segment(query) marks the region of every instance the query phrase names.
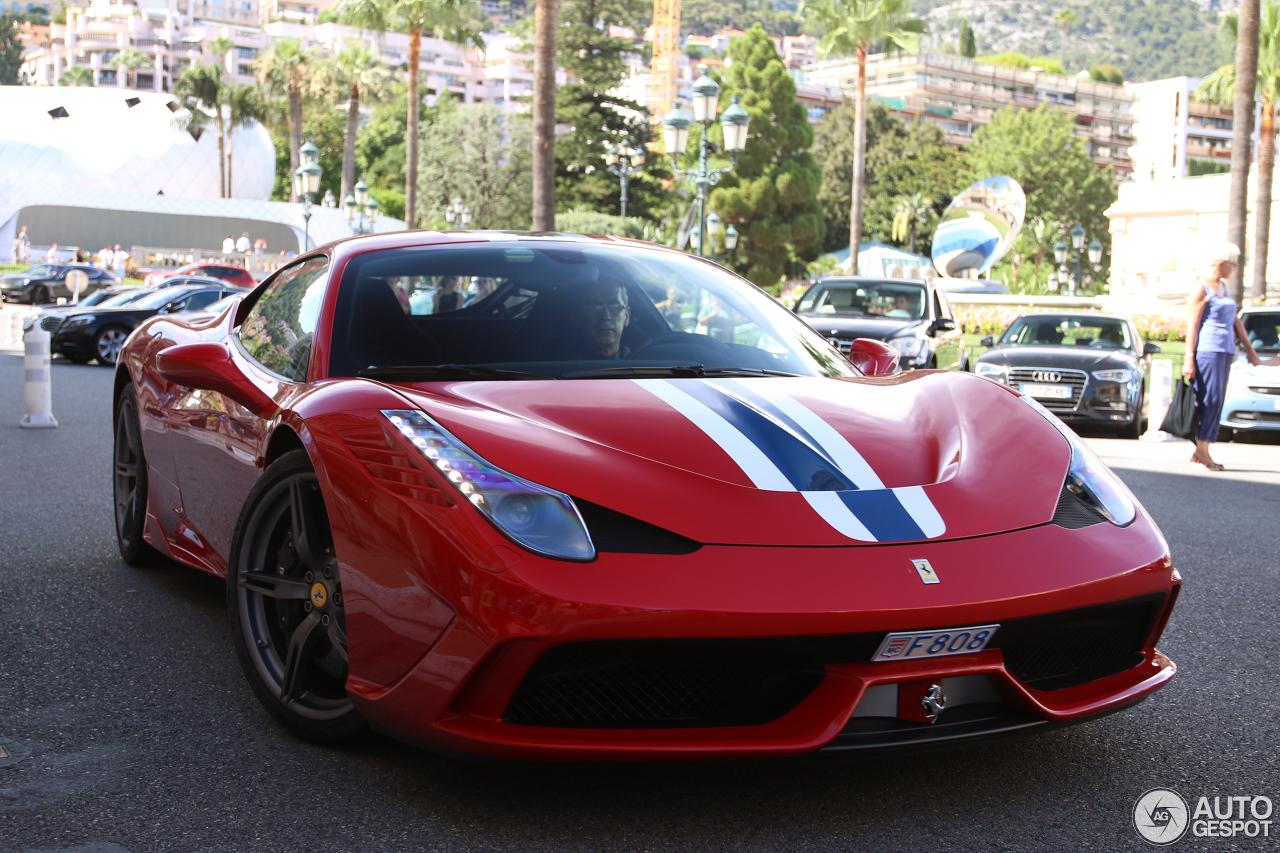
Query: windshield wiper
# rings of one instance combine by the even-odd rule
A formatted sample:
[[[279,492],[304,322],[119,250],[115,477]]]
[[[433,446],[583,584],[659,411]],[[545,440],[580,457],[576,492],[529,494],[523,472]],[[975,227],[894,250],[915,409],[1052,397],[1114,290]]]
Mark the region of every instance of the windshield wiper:
[[[707,378],[737,376],[770,376],[793,377],[799,374],[773,370],[749,368],[707,368],[702,365],[682,366],[630,367],[608,368],[562,374],[561,379],[612,378]]]
[[[540,374],[494,368],[477,365],[442,364],[440,365],[383,367],[368,368],[358,371],[359,377],[395,382],[427,381],[441,379],[545,380],[553,377]]]

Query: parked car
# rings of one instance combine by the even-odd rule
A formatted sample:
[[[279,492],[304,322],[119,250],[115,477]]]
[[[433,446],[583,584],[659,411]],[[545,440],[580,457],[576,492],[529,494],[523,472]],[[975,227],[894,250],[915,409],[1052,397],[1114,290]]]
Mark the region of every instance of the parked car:
[[[1008,385],[1031,397],[1067,423],[1115,427],[1122,437],[1136,438],[1143,433],[1152,355],[1161,351],[1157,344],[1142,341],[1133,323],[1123,316],[1097,313],[1057,312],[1026,314],[1016,319],[995,341],[990,335],[980,342],[989,349],[978,358],[975,369],[978,374]]]
[[[113,286],[122,283],[111,272],[88,264],[64,264],[43,263],[35,265],[23,272],[3,276],[3,282],[0,286],[0,296],[4,301],[23,302],[33,305],[48,304],[60,297],[69,299],[72,295],[66,284],[66,274],[73,270],[81,270],[88,276],[88,283],[82,297],[102,287]]]
[[[894,349],[877,340],[852,344],[866,373],[748,281],[702,258],[637,242],[562,235],[410,231],[341,240],[303,254],[210,323],[172,314],[151,318],[128,340],[116,366],[112,508],[122,559],[137,565],[158,552],[226,580],[230,643],[263,710],[302,737],[333,743],[372,727],[436,748],[500,758],[570,761],[704,760],[907,752],[1081,721],[1130,707],[1174,678],[1175,666],[1156,646],[1181,586],[1164,539],[1128,489],[1069,428],[1019,392],[959,371],[916,371],[885,378]],[[403,291],[459,279],[486,279],[495,289],[473,305],[418,315]]]
[[[69,312],[93,306],[114,307],[126,304],[150,292],[146,288],[135,285],[119,285],[100,288],[76,304],[50,305],[43,306],[39,312],[26,314],[23,319],[22,326],[24,334],[39,322],[44,330],[52,332]]]
[[[180,287],[154,290],[128,304],[112,307],[95,306],[67,312],[52,334],[51,349],[54,354],[59,354],[77,363],[86,363],[94,358],[102,365],[113,365],[121,347],[133,329],[143,321],[158,314],[174,314],[201,309],[233,292],[245,292],[241,289],[220,282],[215,284],[191,284]]]
[[[969,369],[969,358],[962,334],[945,295],[928,280],[842,276],[822,278],[801,296],[794,309],[805,321],[847,356],[850,343],[858,337],[885,341],[898,349],[902,368]]]
[[[149,274],[143,279],[146,286],[156,286],[168,279],[178,276],[212,277],[241,287],[252,288],[257,283],[244,267],[217,262],[202,262],[189,264],[172,271],[156,271]]]
[[[1220,424],[1219,440],[1228,440],[1240,432],[1280,431],[1280,366],[1253,366],[1241,357],[1233,364],[1228,383]],[[1268,358],[1280,353],[1280,308],[1273,306],[1254,306],[1243,309],[1240,316],[1252,344],[1260,356]]]

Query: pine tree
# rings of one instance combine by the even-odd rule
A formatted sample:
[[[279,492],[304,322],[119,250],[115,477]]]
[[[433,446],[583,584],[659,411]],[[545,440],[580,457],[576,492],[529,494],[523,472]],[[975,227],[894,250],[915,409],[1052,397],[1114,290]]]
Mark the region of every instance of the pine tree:
[[[977,54],[976,39],[974,32],[966,19],[961,25],[958,49],[960,55],[973,59]]]
[[[747,278],[762,287],[779,283],[792,259],[812,260],[818,256],[826,226],[817,196],[821,181],[821,170],[809,149],[814,137],[804,106],[797,102],[795,84],[765,31],[758,24],[730,44],[728,73],[721,83],[720,107],[723,111],[738,96],[751,118],[746,148],[733,171],[726,174],[711,195],[710,205],[727,223],[733,223],[741,235],[733,262]],[[715,123],[710,138],[718,144],[722,139],[722,129]]]

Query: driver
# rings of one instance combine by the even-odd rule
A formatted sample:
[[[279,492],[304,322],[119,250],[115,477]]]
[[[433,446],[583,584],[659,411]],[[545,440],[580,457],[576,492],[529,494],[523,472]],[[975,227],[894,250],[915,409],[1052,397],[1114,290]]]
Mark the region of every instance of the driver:
[[[899,292],[894,295],[894,307],[886,313],[886,317],[903,318],[914,318],[915,315],[913,310],[912,299],[908,294]]]
[[[627,357],[630,349],[621,345],[622,334],[631,319],[626,288],[618,282],[605,279],[586,285],[580,291],[570,308],[570,328],[574,338],[571,348],[577,358],[588,359],[614,359]]]

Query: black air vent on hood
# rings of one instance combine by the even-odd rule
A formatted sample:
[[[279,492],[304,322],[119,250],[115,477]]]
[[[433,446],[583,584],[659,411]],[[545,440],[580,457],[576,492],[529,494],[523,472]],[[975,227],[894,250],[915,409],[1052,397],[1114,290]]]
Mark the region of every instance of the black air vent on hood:
[[[692,553],[701,548],[701,543],[662,528],[579,498],[573,498],[596,548],[600,552],[678,555]]]

